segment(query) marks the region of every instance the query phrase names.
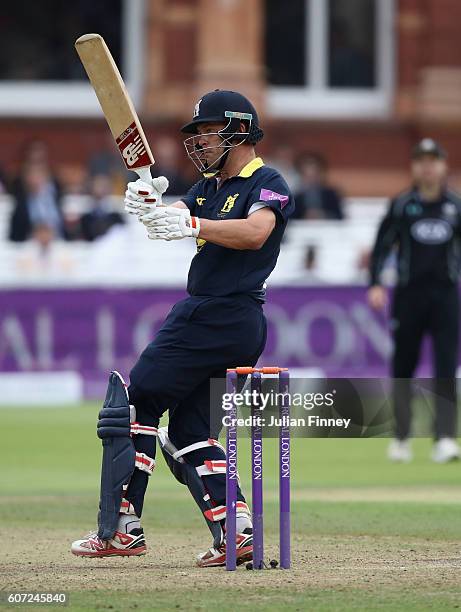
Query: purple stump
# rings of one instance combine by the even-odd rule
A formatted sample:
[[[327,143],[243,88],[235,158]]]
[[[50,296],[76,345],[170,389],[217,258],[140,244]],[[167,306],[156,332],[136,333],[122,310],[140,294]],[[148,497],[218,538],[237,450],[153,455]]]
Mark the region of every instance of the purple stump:
[[[260,403],[259,399],[262,389],[262,382],[261,373],[253,372],[251,379],[251,391],[258,394],[256,401],[252,396],[251,409],[252,422],[251,431],[251,460],[252,482],[252,512],[253,534],[253,569],[263,569],[263,558],[264,554],[263,535],[263,465],[262,461],[263,457],[262,450],[263,446],[262,425],[258,422],[263,416],[263,412],[259,409]]]
[[[280,534],[280,567],[284,569],[290,568],[290,463],[290,428],[289,424],[290,412],[290,404],[288,396],[281,399],[279,414],[281,421],[281,425],[279,431],[279,453],[280,471],[279,484],[280,524],[279,528]],[[289,392],[289,375],[288,371],[282,371],[279,375],[279,393],[284,394]]]
[[[232,400],[232,409],[224,411],[224,416],[230,419],[232,423],[226,426],[226,570],[231,571],[236,569],[236,515],[237,493],[237,427],[235,423],[237,416],[237,409],[235,404]],[[226,392],[233,395],[236,393],[237,385],[237,373],[229,371],[226,377]]]

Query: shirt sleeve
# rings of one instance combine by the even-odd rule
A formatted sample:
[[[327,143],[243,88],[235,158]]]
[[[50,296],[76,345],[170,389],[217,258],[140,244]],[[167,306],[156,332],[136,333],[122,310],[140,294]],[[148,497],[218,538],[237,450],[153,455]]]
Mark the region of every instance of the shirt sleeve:
[[[286,183],[280,175],[274,175],[260,181],[250,194],[247,210],[247,217],[258,209],[265,207],[271,208],[275,212],[278,219],[285,223],[294,211],[294,200]]]
[[[390,205],[387,213],[380,224],[370,261],[370,285],[375,285],[380,283],[380,276],[386,260],[392,248],[398,239],[398,222],[395,213],[395,203],[393,200]]]
[[[266,203],[262,202],[257,202],[253,204],[252,204],[249,210],[248,209],[247,217],[248,217],[255,212],[256,212],[261,209],[266,207]]]
[[[181,197],[180,201],[184,202],[192,214],[195,214],[195,209],[197,204],[196,199],[200,194],[201,185],[202,181],[199,181],[191,187],[187,193],[187,194]]]

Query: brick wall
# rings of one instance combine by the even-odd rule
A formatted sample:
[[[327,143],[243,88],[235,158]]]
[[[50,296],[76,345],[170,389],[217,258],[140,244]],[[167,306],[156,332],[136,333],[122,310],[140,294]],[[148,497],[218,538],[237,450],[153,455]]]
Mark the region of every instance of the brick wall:
[[[305,149],[321,151],[329,160],[333,179],[350,195],[388,195],[406,185],[409,154],[415,141],[424,136],[439,138],[449,151],[455,183],[461,172],[461,2],[457,0],[399,0],[395,23],[397,44],[396,91],[393,117],[385,121],[265,121],[266,136],[260,150],[265,155],[279,142],[289,143],[297,153]],[[148,4],[145,70],[145,98],[142,115],[154,152],[156,138],[164,132],[178,138],[178,128],[189,116],[197,96],[211,87],[227,84],[248,94],[263,108],[264,91],[261,55],[261,0],[218,2],[214,0],[157,0]],[[57,165],[81,165],[96,151],[110,146],[104,121],[0,120],[0,165],[12,171],[17,165],[23,140],[39,137],[49,142],[52,161]],[[191,173],[190,163],[184,159],[184,168]]]

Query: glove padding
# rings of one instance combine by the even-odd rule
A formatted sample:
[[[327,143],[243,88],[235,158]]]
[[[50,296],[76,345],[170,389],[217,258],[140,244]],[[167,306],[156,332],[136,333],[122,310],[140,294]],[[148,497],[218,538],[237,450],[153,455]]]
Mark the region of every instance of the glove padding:
[[[198,217],[193,217],[188,209],[172,207],[162,207],[143,215],[140,219],[145,226],[148,232],[148,238],[154,240],[161,239],[169,241],[181,239],[187,237],[198,237],[200,230],[200,222]]]
[[[126,213],[137,215],[139,218],[149,212],[154,211],[157,206],[162,206],[162,195],[167,189],[169,185],[168,179],[163,176],[153,178],[151,182],[146,182],[140,179],[133,182],[128,183],[124,201],[125,209]]]

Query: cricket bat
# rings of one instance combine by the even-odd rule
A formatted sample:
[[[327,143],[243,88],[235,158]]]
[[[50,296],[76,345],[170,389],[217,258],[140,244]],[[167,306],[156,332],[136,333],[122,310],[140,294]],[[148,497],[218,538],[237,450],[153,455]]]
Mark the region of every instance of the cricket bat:
[[[151,178],[150,167],[155,161],[136,112],[125,85],[115,62],[103,38],[98,34],[85,34],[76,40],[75,47],[96,94],[106,119],[127,169],[136,172],[142,180],[149,182]]]

